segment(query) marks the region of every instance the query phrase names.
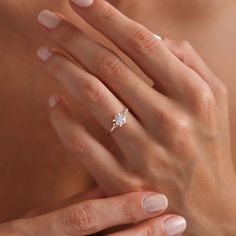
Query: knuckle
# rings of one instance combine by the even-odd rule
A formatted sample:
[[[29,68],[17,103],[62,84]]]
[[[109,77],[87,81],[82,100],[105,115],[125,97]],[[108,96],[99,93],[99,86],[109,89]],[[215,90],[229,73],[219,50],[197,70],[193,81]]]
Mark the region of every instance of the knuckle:
[[[186,117],[188,118],[181,118],[176,121],[174,121],[175,125],[172,129],[173,136],[170,139],[171,142],[176,153],[179,153],[180,158],[186,161],[187,160],[191,161],[196,159],[198,150],[196,148],[196,138],[194,134],[195,134],[195,127],[193,123],[190,118]]]
[[[98,227],[98,220],[97,213],[95,208],[88,205],[87,206],[79,207],[72,207],[63,213],[62,217],[61,222],[62,231],[67,234],[71,235],[75,235],[95,232]]]
[[[173,133],[178,136],[184,134],[191,132],[193,125],[191,118],[186,114],[185,113],[180,111],[173,106],[169,106],[167,105],[165,110],[161,110],[158,108],[154,109],[154,112],[155,120],[158,120],[158,123],[167,130]],[[174,112],[171,113],[169,112],[170,110]],[[161,150],[157,151],[160,152],[160,151]],[[175,114],[174,116],[172,115]]]
[[[97,64],[98,66],[98,73],[102,76],[104,76],[108,78],[115,77],[119,77],[123,69],[123,66],[121,62],[116,56],[109,53],[107,53],[98,58]]]
[[[212,71],[210,77],[210,78],[213,82],[213,85],[212,90],[215,95],[215,96],[217,100],[220,99],[220,100],[222,99],[228,101],[228,99],[229,95],[227,86],[221,81],[221,79],[216,76]]]
[[[199,106],[201,110],[205,112],[208,111],[212,110],[215,106],[216,104],[216,100],[214,95],[211,89],[206,87],[207,88],[202,88],[200,93],[200,97],[198,94],[199,104]]]
[[[175,107],[170,104],[166,103],[163,109],[160,109],[160,105],[158,103],[155,108],[155,105],[152,110],[155,122],[157,120],[159,124],[161,124],[163,126],[172,128],[173,122],[172,123],[173,118],[173,114],[175,114],[175,117],[177,117],[179,116],[179,112]],[[173,113],[172,112],[171,115],[169,111],[173,111]]]
[[[93,82],[88,82],[83,88],[83,93],[84,99],[87,104],[93,105],[94,104],[105,105],[109,102],[107,102],[108,98],[107,97],[107,93],[104,86],[103,85],[100,81],[91,81]]]
[[[76,154],[80,153],[78,154],[83,154],[87,152],[88,147],[88,143],[83,140],[82,135],[78,134],[74,134],[69,138],[68,139],[66,145],[67,148],[71,151],[73,151],[71,152]]]
[[[48,64],[50,72],[52,72],[56,74],[59,73],[61,73],[63,67],[62,66],[63,62],[62,57],[62,55],[57,52],[54,52],[54,55]]]
[[[134,187],[137,189],[143,189],[147,186],[144,183],[142,176],[143,173],[141,173],[140,169],[134,166],[135,167],[128,167],[128,170],[133,173],[138,173],[141,175],[137,176],[133,176],[127,175],[126,177],[122,176],[120,179],[121,185],[121,189],[122,187],[123,192],[130,192],[130,189],[133,189]],[[134,205],[134,201],[130,201],[130,203],[127,203],[126,207],[130,207],[131,204]],[[136,212],[135,217],[137,217],[138,213],[138,208],[136,205],[135,212]],[[130,216],[130,214],[125,214],[125,216]]]
[[[122,216],[124,220],[128,220],[134,222],[138,220],[137,206],[134,203],[133,199],[128,199],[123,203],[121,205],[121,210]]]
[[[156,120],[157,118],[158,122],[159,123],[163,125],[168,125],[170,122],[170,116],[168,114],[167,115],[165,111],[160,111],[159,108],[157,108],[153,110],[155,119]]]
[[[71,43],[72,41],[77,40],[75,39],[78,34],[78,29],[73,25],[71,25],[67,24],[63,29],[58,36],[59,41],[63,44]]]
[[[142,236],[148,236],[159,235],[159,233],[158,233],[156,225],[152,224],[148,224],[145,228],[143,232],[142,231]]]
[[[128,40],[129,43],[131,48],[135,50],[136,52],[144,54],[148,54],[152,52],[153,52],[153,50],[157,48],[159,44],[158,45],[158,40],[156,40],[154,36],[147,30],[143,27],[138,26],[140,27],[139,28],[135,30],[129,35]]]
[[[174,132],[176,135],[180,135],[183,136],[188,135],[191,131],[193,127],[192,128],[192,123],[189,118],[182,116],[184,117],[180,117],[173,119],[173,126]]]
[[[109,6],[103,6],[105,7],[101,7],[98,11],[98,14],[96,16],[94,20],[97,23],[99,23],[99,25],[105,25],[112,21],[113,17],[115,14],[115,12],[113,8]]]
[[[186,40],[182,40],[181,42],[180,40],[180,49],[184,51],[188,51],[189,49],[193,49],[192,48],[191,44],[187,41]]]
[[[180,40],[182,41],[177,41],[177,42],[173,48],[176,55],[178,55],[181,59],[182,62],[186,64],[190,63],[189,62],[189,55],[192,50],[193,50],[191,45],[188,41],[184,40]]]

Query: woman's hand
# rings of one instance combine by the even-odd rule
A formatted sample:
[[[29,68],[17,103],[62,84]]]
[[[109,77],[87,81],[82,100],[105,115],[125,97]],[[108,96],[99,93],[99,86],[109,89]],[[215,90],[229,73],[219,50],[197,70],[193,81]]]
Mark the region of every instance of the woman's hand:
[[[188,235],[235,235],[234,220],[236,215],[235,196],[236,198],[235,177],[230,150],[230,136],[228,116],[228,107],[227,90],[220,80],[214,75],[188,43],[165,39],[160,41],[147,29],[124,16],[104,0],[94,0],[93,4],[89,5],[90,1],[77,0],[78,6],[71,1],[71,5],[76,12],[97,30],[102,33],[120,48],[123,52],[133,60],[154,83],[154,88],[150,87],[137,76],[115,53],[85,36],[81,31],[62,16],[45,10],[39,15],[39,19],[50,36],[68,53],[77,61],[74,63],[60,52],[52,49],[42,48],[37,52],[42,61],[42,66],[56,79],[81,103],[92,113],[109,133],[114,115],[122,111],[127,106],[131,112],[127,115],[128,121],[125,126],[112,132],[111,135],[117,145],[115,153],[111,153],[85,130],[72,115],[68,106],[60,96],[51,96],[49,101],[51,109],[50,116],[52,123],[62,142],[73,154],[77,156],[106,193],[110,195],[145,189],[159,191],[165,193],[170,200],[170,212],[177,212],[186,216],[189,223]],[[79,67],[77,62],[84,67]]]
[[[143,222],[131,227],[112,233],[108,233],[105,235],[116,236],[145,236],[156,235],[165,236],[174,235],[185,230],[185,220],[180,216],[168,214],[160,216],[166,209],[168,203],[166,197],[163,195],[150,192],[145,192],[131,193],[110,198],[106,198],[102,199],[103,195],[100,190],[93,190],[93,191],[75,196],[61,203],[57,208],[62,208],[46,214],[41,214],[38,216],[25,218],[0,225],[0,236],[75,236],[89,235],[102,231],[100,230],[108,229],[114,226],[125,225],[132,223]],[[96,197],[98,199],[89,200],[89,199]]]

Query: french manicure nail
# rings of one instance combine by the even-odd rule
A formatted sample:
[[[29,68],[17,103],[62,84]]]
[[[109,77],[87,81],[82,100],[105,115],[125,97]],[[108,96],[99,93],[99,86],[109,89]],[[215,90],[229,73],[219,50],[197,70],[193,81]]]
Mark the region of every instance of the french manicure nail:
[[[47,61],[53,54],[53,52],[47,48],[43,47],[40,47],[37,52],[38,57],[43,61]]]
[[[165,221],[164,227],[168,236],[174,236],[184,232],[185,231],[187,226],[186,221],[183,217],[177,216],[173,216],[175,217],[172,217],[166,220],[166,223]]]
[[[81,7],[88,7],[92,5],[93,4],[93,0],[69,0],[78,6]]]
[[[56,28],[59,24],[60,22],[60,18],[52,12],[48,10],[43,10],[43,12],[42,10],[38,16],[38,21],[48,29],[52,29]]]
[[[167,196],[165,196],[161,194],[155,194],[150,196],[149,196],[144,199],[144,201],[143,205],[146,212],[151,213],[162,211],[166,209],[168,205],[168,201],[166,197]]]
[[[58,96],[54,95],[50,95],[49,98],[48,103],[49,101],[49,106],[51,109],[55,108],[58,103],[60,99]]]
[[[155,34],[154,37],[155,35],[156,39],[161,40],[163,39],[159,36]]]

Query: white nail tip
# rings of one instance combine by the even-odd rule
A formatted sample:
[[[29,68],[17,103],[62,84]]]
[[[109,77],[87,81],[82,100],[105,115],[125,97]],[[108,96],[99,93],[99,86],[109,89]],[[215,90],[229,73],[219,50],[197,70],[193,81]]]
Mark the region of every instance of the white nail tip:
[[[78,6],[81,7],[88,7],[92,5],[93,4],[93,0],[71,0],[71,2],[72,2]]]
[[[48,100],[49,106],[51,109],[54,109],[58,103],[60,99],[59,98],[59,97],[55,95],[51,95]]]
[[[161,40],[163,39],[159,36],[155,34],[156,39]]]
[[[39,58],[43,61],[47,61],[53,54],[54,53],[50,50],[44,47],[42,47],[38,49],[37,54]]]
[[[60,18],[52,12],[48,10],[43,10],[43,12],[42,10],[38,16],[38,21],[46,27],[46,28],[51,29],[56,28],[60,22]]]

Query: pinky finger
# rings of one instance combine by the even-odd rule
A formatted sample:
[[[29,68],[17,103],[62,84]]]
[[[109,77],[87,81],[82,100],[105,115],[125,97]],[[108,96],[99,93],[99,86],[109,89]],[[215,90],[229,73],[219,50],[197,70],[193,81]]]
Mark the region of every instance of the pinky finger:
[[[108,236],[131,236],[129,235],[136,236],[149,236],[153,235],[164,236],[178,236],[182,235],[184,231],[185,231],[187,226],[186,221],[183,217],[174,215],[162,215],[164,216],[153,218],[155,219],[148,220],[140,224],[125,230],[111,234],[107,235]]]
[[[172,39],[164,38],[166,39],[162,39],[162,41],[169,50],[180,60],[187,66],[197,73],[209,86],[215,94],[215,95],[225,87],[221,81],[214,74],[200,56],[191,45],[191,44],[186,41],[170,40]]]

